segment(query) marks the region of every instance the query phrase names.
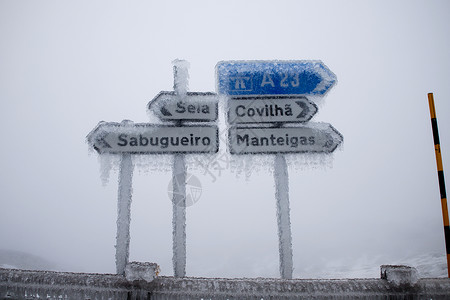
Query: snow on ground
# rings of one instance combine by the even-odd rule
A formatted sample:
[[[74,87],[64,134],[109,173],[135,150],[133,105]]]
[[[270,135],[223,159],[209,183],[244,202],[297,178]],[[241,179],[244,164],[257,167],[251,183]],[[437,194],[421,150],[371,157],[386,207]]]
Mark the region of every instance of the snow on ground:
[[[379,278],[380,274],[380,266],[384,264],[406,265],[417,268],[420,278],[441,278],[447,276],[447,269],[445,255],[440,253],[430,253],[417,256],[410,256],[403,259],[386,261],[386,258],[376,257],[363,257],[357,260],[347,259],[325,262],[319,266],[317,265],[306,267],[302,270],[294,270],[294,278],[309,278],[330,279],[353,278]],[[59,267],[54,263],[31,254],[20,252],[0,249],[0,268],[32,270],[47,270],[60,271]]]

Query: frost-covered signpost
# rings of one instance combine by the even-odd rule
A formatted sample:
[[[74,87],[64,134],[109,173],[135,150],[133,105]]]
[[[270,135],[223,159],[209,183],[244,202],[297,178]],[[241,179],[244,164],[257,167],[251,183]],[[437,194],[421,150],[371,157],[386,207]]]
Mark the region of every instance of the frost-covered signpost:
[[[166,154],[174,154],[173,169],[173,253],[174,277],[185,277],[186,255],[186,235],[185,231],[186,205],[186,168],[184,160],[184,153],[217,153],[219,144],[217,125],[185,125],[181,121],[213,121],[217,119],[217,98],[214,93],[188,93],[188,63],[177,59],[174,63],[174,92],[162,92],[147,106],[164,120],[175,121],[175,124],[167,125],[163,124],[135,123],[131,121],[113,122],[101,122],[91,131],[87,137],[88,144],[101,155],[110,154],[121,155],[121,160],[119,174],[118,201],[117,233],[116,240],[116,273],[123,275],[129,258],[130,231],[133,164],[132,155]]]
[[[188,82],[189,76],[188,74],[189,62],[181,60],[174,60],[174,92],[160,92],[148,105],[148,109],[153,112],[161,119],[165,121],[174,121],[177,129],[183,129],[183,121],[213,121],[217,119],[218,113],[218,108],[217,95],[214,93],[194,93],[188,92]],[[172,178],[173,191],[172,195],[173,217],[173,268],[175,277],[184,277],[186,273],[186,168],[184,154],[179,153],[174,155]],[[205,128],[214,128],[215,140],[215,147],[212,152],[218,152],[218,131],[217,127],[206,126]]]
[[[229,97],[228,106],[228,120],[231,125],[229,131],[229,145],[231,154],[275,154],[274,167],[275,193],[277,204],[277,219],[279,240],[280,274],[283,279],[291,279],[293,271],[292,238],[290,222],[288,169],[283,153],[332,153],[343,140],[341,134],[328,123],[318,123],[286,127],[283,123],[304,123],[310,120],[317,111],[317,106],[305,96],[323,97],[336,83],[336,76],[320,61],[224,61],[218,63],[216,67],[218,92]]]

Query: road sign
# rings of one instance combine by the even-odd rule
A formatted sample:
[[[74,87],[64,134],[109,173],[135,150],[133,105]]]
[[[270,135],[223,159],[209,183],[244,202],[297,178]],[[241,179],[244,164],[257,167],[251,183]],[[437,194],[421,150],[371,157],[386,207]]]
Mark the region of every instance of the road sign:
[[[88,143],[101,154],[104,153],[139,153],[143,154],[172,153],[216,153],[218,150],[218,130],[217,126],[185,126],[157,125],[145,123],[128,124],[100,122],[94,130],[87,137]]]
[[[342,135],[328,123],[315,123],[312,125],[307,125],[299,127],[244,127],[232,126],[229,131],[229,138],[230,152],[233,154],[256,154],[279,153],[329,153],[334,151],[343,140]]]
[[[217,94],[209,92],[202,93],[196,92],[189,92],[184,96],[179,96],[173,91],[161,91],[148,105],[148,109],[155,113],[162,120],[168,120],[177,121],[181,120],[190,121],[213,121],[217,119],[218,113],[218,105]]]
[[[246,97],[232,98],[228,103],[228,117],[229,123],[251,123],[296,122],[306,122],[310,120],[318,110],[316,105],[305,97],[301,96],[260,96],[256,97]]]
[[[232,96],[239,95],[294,95],[312,95],[323,96],[326,92],[332,88],[337,81],[335,74],[328,69],[321,61],[309,60],[301,60],[299,61],[225,61],[219,62],[216,66],[216,70],[218,89],[218,93]]]

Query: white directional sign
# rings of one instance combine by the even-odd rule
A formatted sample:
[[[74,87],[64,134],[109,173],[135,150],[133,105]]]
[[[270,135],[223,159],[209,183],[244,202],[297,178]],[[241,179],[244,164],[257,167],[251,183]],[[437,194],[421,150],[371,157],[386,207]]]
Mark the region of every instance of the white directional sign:
[[[284,122],[306,122],[310,120],[318,110],[317,106],[305,97],[301,96],[261,96],[257,97],[245,97],[233,98],[228,101],[228,115],[229,123],[251,123]]]
[[[229,129],[229,140],[230,150],[232,154],[247,154],[286,153],[329,153],[334,151],[343,140],[342,135],[328,123],[316,123],[298,127],[269,127],[265,128],[259,127],[240,127],[234,126]]]
[[[181,120],[188,121],[213,121],[217,119],[218,113],[218,105],[217,94],[208,92],[203,93],[197,92],[187,92],[187,94],[182,96],[177,95],[174,91],[170,92],[162,91],[148,104],[148,109],[155,113],[161,120],[168,120],[177,121]]]
[[[140,153],[144,154],[161,153],[214,153],[218,151],[218,130],[217,126],[186,126],[156,125],[145,123],[127,124],[100,122],[97,126],[87,137],[88,143],[96,150],[100,153]]]

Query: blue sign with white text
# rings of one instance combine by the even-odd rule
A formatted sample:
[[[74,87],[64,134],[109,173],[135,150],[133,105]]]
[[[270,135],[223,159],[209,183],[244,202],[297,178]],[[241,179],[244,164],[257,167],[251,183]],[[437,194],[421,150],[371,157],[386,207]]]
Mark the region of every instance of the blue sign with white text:
[[[219,62],[216,66],[218,93],[232,96],[255,95],[310,95],[323,96],[326,92],[332,88],[337,81],[335,74],[328,69],[321,61],[309,60],[301,61],[225,61]]]

